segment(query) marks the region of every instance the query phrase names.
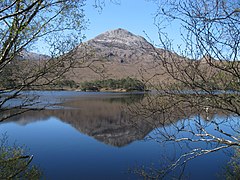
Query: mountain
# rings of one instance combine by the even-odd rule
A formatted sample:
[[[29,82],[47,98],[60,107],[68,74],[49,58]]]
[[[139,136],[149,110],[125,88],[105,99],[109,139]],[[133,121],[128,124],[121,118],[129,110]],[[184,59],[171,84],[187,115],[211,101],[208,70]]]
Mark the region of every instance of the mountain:
[[[62,59],[61,63],[59,63],[59,69],[65,68],[69,65],[74,66],[67,71],[58,82],[59,87],[66,89],[79,86],[83,82],[88,81],[112,79],[120,79],[130,77],[142,81],[156,84],[160,81],[166,81],[170,78],[166,74],[163,67],[162,58],[170,55],[179,58],[174,53],[161,49],[155,47],[143,37],[134,34],[124,29],[118,28],[118,29],[105,32],[88,41],[81,43],[68,53],[64,55],[52,60],[57,62]],[[30,68],[26,67],[24,61],[19,61],[25,69],[31,70],[31,68],[40,65],[44,65],[50,57],[45,55],[30,52],[26,50],[22,50],[17,58],[20,60],[30,60],[29,65]],[[41,63],[35,65],[36,61],[40,59]],[[45,79],[41,80],[45,82]]]
[[[87,50],[87,54],[91,52],[92,58],[96,59],[100,59],[108,61],[112,61],[122,63],[135,63],[141,61],[146,61],[153,58],[156,54],[155,49],[152,44],[151,44],[144,38],[140,36],[135,35],[132,33],[126,30],[119,28],[119,29],[108,31],[99,35],[93,39],[90,40],[78,46],[78,50],[82,51],[83,49]]]
[[[92,52],[92,58],[96,58],[97,59],[101,58],[102,60],[118,62],[123,63],[135,63],[139,61],[146,61],[153,58],[156,54],[155,49],[152,44],[151,44],[144,38],[140,36],[135,35],[128,31],[120,28],[119,29],[108,31],[99,35],[93,39],[90,40],[78,46],[78,48],[81,52],[83,49],[81,48],[87,49],[87,53]]]
[[[140,80],[144,77],[148,79],[152,77],[155,73],[163,72],[159,68],[159,59],[158,57],[159,53],[163,54],[169,53],[161,49],[156,48],[144,38],[140,36],[134,34],[124,29],[118,28],[118,29],[105,32],[86,42],[84,42],[79,45],[72,51],[68,55],[75,60],[81,63],[80,67],[90,67],[88,68],[83,68],[73,69],[73,73],[68,73],[68,78],[73,80],[78,83],[80,82],[101,79],[108,79],[110,78],[117,79],[129,77],[136,78]]]
[[[40,54],[28,51],[24,49],[25,50],[23,50],[18,54],[17,59],[22,60],[47,60],[51,58],[50,56],[42,54]]]

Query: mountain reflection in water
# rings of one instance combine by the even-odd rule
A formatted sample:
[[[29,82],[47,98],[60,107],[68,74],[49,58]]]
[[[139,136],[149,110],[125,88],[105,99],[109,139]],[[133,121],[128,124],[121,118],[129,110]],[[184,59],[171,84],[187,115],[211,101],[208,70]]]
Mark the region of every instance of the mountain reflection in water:
[[[54,109],[47,109],[39,111],[30,111],[11,118],[3,123],[11,121],[24,125],[38,121],[43,121],[48,119],[51,117],[55,117],[61,120],[61,121],[69,124],[80,132],[92,137],[99,141],[113,146],[120,147],[127,145],[136,140],[141,140],[155,128],[177,122],[179,120],[198,114],[199,112],[186,111],[185,116],[177,114],[178,110],[168,115],[169,118],[167,123],[161,115],[155,118],[150,118],[135,116],[129,112],[129,108],[144,99],[144,94],[135,94],[130,95],[99,96],[87,97],[79,97],[73,98],[58,105],[62,108]],[[208,119],[211,114],[211,113],[206,114],[201,114],[203,118]],[[12,113],[11,111],[7,113]]]
[[[47,109],[40,111],[30,111],[20,115],[12,117],[12,118],[5,122],[13,121],[23,125],[36,122],[40,120],[43,121],[48,119],[53,116],[59,119],[64,122],[69,124],[80,132],[92,137],[98,140],[107,144],[119,147],[127,145],[136,140],[142,139],[153,129],[150,125],[144,121],[138,121],[136,126],[131,119],[127,112],[126,107],[131,103],[138,102],[143,98],[144,94],[137,94],[139,95],[134,95],[111,97],[106,96],[98,97],[83,97],[76,100],[71,100],[61,104],[62,108],[56,109]],[[136,127],[141,126],[141,130]]]

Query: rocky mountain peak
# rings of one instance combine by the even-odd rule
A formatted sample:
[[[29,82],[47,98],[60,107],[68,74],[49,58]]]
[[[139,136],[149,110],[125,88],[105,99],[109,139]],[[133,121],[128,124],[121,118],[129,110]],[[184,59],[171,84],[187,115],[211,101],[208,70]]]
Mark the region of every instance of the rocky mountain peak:
[[[96,39],[101,39],[106,37],[111,38],[131,38],[135,37],[135,35],[128,31],[124,29],[120,28],[117,29],[108,31],[97,36]]]
[[[89,61],[97,60],[101,60],[106,62],[129,63],[148,62],[153,60],[156,53],[156,48],[151,44],[144,38],[140,36],[134,34],[122,28],[117,28],[119,29],[112,30],[105,32],[86,42],[81,44],[77,48],[75,53],[77,57],[85,57]],[[85,55],[82,54],[85,53]]]
[[[123,44],[126,46],[132,46],[136,47],[144,46],[145,48],[148,47],[148,48],[151,46],[143,37],[135,35],[132,33],[124,29],[120,28],[117,29],[108,31],[99,35],[92,40],[89,41],[89,43],[95,42],[96,43],[106,43],[119,44]]]

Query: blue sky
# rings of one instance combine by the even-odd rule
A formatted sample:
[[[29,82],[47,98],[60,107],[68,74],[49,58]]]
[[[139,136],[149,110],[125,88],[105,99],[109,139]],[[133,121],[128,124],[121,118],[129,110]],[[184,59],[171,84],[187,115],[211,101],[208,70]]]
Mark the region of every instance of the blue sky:
[[[119,6],[109,1],[111,0],[105,0],[105,5],[100,14],[97,8],[93,8],[94,0],[87,0],[85,10],[86,18],[89,19],[89,24],[87,30],[83,33],[85,33],[86,37],[85,41],[95,37],[101,33],[119,28],[125,29],[137,35],[143,36],[157,47],[161,47],[159,40],[158,32],[158,28],[154,24],[154,18],[157,12],[158,8],[157,4],[150,0],[116,0],[120,2]],[[176,51],[177,48],[182,42],[180,34],[180,24],[176,22],[172,23],[174,24],[169,24],[164,31],[168,33],[168,37],[172,40],[173,47]]]
[[[87,28],[83,33],[85,34],[86,38],[84,41],[90,40],[96,36],[109,30],[113,30],[118,28],[122,28],[127,30],[137,35],[144,36],[147,40],[155,45],[159,45],[158,29],[154,24],[154,18],[158,8],[154,2],[150,0],[117,0],[121,4],[115,4],[110,2],[110,0],[105,0],[105,5],[101,11],[93,6],[95,1],[96,0],[86,0],[86,6],[84,7],[86,19],[90,22],[88,23]],[[174,40],[174,44],[176,48],[180,41],[181,41],[179,27],[180,26],[174,25],[168,27],[165,31],[169,33],[169,37]],[[36,52],[41,53],[48,54],[48,49],[46,45],[40,46],[46,43],[40,42],[38,48]]]
[[[125,29],[135,34],[140,35],[146,37],[144,31],[146,32],[150,39],[155,42],[158,38],[157,28],[154,25],[154,15],[158,7],[152,2],[148,2],[144,0],[120,0],[121,4],[117,5],[112,3],[108,0],[106,0],[106,4],[100,14],[97,9],[93,7],[94,2],[95,1],[91,0],[86,2],[88,3],[85,8],[85,12],[86,16],[89,20],[89,24],[88,28],[85,32],[87,40],[91,39],[99,34],[104,32],[110,30],[121,28]]]

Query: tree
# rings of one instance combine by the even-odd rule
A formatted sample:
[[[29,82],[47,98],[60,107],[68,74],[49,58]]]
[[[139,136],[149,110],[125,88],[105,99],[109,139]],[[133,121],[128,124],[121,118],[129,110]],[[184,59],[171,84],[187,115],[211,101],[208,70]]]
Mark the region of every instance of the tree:
[[[36,97],[21,96],[21,103],[14,104],[10,101],[18,99],[23,89],[38,89],[44,86],[50,86],[53,82],[59,78],[78,63],[70,54],[66,55],[66,53],[73,49],[82,39],[81,31],[85,28],[86,23],[83,10],[84,0],[79,1],[71,0],[52,0],[48,1],[44,0],[1,0],[0,7],[0,76],[0,112],[7,111],[10,109],[19,109],[18,113],[22,113],[28,110],[24,107],[30,108],[36,101]],[[44,46],[48,47],[51,56],[44,59],[25,59],[24,54],[21,58],[22,53],[27,49],[32,49],[37,41],[41,41]],[[8,118],[9,117],[4,117],[0,116],[0,122]]]
[[[148,97],[146,101],[138,105],[132,112],[143,117],[155,119],[156,124],[152,124],[156,129],[156,135],[149,138],[161,143],[166,142],[171,142],[190,145],[191,149],[178,157],[175,162],[171,163],[161,170],[153,170],[149,172],[141,169],[138,173],[149,178],[163,178],[168,173],[178,167],[183,167],[188,161],[197,157],[203,155],[224,149],[240,146],[239,133],[240,97],[239,98],[240,88],[240,58],[239,53],[240,43],[239,39],[240,31],[240,5],[238,1],[232,1],[218,0],[214,1],[200,0],[191,0],[175,1],[169,0],[164,2],[158,1],[154,1],[159,7],[157,14],[155,18],[155,23],[159,31],[160,46],[167,51],[156,52],[158,55],[156,61],[163,69],[168,76],[167,81],[162,82],[158,82],[158,86],[154,86],[157,90],[156,95]],[[182,41],[177,50],[171,39],[164,28],[170,25],[174,26],[175,23],[182,28],[179,29]],[[226,115],[220,119],[213,115],[217,112]],[[204,143],[204,146],[197,147],[192,144]],[[173,123],[171,128],[168,126],[170,121]],[[176,119],[180,120],[177,124]]]
[[[39,169],[35,166],[32,166],[28,165],[32,162],[33,156],[24,155],[26,154],[23,149],[25,148],[14,145],[15,146],[9,146],[6,135],[3,135],[3,138],[1,139],[0,146],[0,178],[3,179],[40,179],[40,178],[42,174]]]

